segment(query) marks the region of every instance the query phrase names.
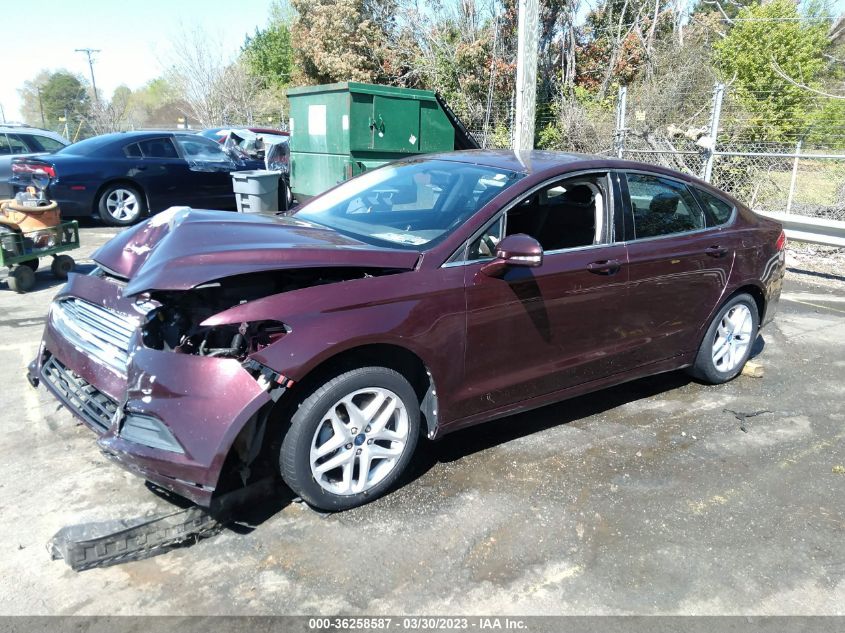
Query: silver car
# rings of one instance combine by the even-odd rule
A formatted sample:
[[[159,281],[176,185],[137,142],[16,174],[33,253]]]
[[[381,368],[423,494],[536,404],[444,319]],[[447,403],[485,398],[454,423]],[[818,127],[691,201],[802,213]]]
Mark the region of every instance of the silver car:
[[[24,156],[51,153],[68,145],[69,141],[57,133],[24,125],[6,124],[0,124],[0,199],[5,199],[11,197],[13,193],[9,180],[11,176],[11,165],[13,158]]]

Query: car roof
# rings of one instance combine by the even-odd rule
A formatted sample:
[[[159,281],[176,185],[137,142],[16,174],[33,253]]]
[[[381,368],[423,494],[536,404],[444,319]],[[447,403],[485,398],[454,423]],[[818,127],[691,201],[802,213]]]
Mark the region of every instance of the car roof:
[[[69,141],[59,134],[52,131],[26,125],[7,125],[0,125],[0,133],[15,134],[35,134],[45,136],[62,142],[68,145]]]
[[[459,151],[425,155],[425,159],[443,160],[473,164],[521,173],[528,176],[551,172],[559,172],[563,166],[568,168],[563,171],[576,171],[581,164],[590,169],[627,170],[645,171],[659,175],[665,175],[719,191],[709,184],[690,174],[658,165],[623,159],[614,156],[540,150],[464,150]]]
[[[595,155],[539,150],[500,150],[484,149],[482,150],[466,150],[426,155],[427,158],[475,164],[527,174],[539,173],[566,164],[591,161],[599,161],[607,158]]]

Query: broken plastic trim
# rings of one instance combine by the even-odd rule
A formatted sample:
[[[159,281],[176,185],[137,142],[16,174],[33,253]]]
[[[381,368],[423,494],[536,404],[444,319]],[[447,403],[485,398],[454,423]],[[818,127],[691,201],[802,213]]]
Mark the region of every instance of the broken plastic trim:
[[[58,531],[48,543],[47,548],[53,560],[63,559],[75,571],[108,566],[148,558],[167,551],[180,545],[198,541],[202,538],[215,535],[231,522],[233,512],[242,507],[259,503],[271,497],[276,491],[276,481],[272,478],[266,478],[216,498],[209,510],[193,506],[148,516],[80,524],[67,526]],[[165,497],[171,496],[165,491],[160,490]]]
[[[256,380],[261,388],[269,393],[273,400],[277,401],[282,394],[288,389],[294,386],[295,382],[294,380],[253,359],[248,359],[241,364]]]

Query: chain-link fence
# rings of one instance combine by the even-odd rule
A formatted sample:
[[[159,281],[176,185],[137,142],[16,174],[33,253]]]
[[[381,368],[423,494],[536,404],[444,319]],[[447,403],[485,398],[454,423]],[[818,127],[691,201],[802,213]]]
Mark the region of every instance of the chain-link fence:
[[[647,95],[620,90],[617,107],[615,152],[622,157],[672,168],[695,175],[730,193],[756,210],[783,212],[845,220],[845,117],[831,116],[831,98],[819,95],[807,101],[800,116],[767,118],[765,107],[754,113],[748,109],[748,102],[766,105],[776,92],[737,95],[720,83],[710,91],[696,91],[676,97],[677,108],[667,108],[665,101],[652,102]]]

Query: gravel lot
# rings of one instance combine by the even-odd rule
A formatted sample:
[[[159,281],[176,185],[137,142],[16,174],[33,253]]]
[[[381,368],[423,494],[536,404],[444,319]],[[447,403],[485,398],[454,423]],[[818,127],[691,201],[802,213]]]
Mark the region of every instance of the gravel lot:
[[[0,575],[5,581],[0,596],[1,614],[403,614],[845,614],[845,319],[845,270],[831,270],[822,275],[789,273],[777,321],[765,330],[757,348],[766,375],[759,379],[742,377],[723,387],[700,386],[678,373],[651,378],[475,428],[423,445],[409,484],[389,497],[347,513],[325,516],[287,500],[257,508],[250,527],[242,527],[147,560],[78,573],[49,558],[44,545],[60,527],[73,523],[131,517],[168,507],[136,478],[109,464],[97,451],[92,433],[78,424],[43,389],[31,390],[22,373],[35,353],[48,306],[59,285],[41,271],[36,291],[20,297],[0,286],[0,378],[3,383],[0,479]],[[115,232],[92,224],[82,231],[84,256]],[[765,412],[741,421],[741,413]]]

